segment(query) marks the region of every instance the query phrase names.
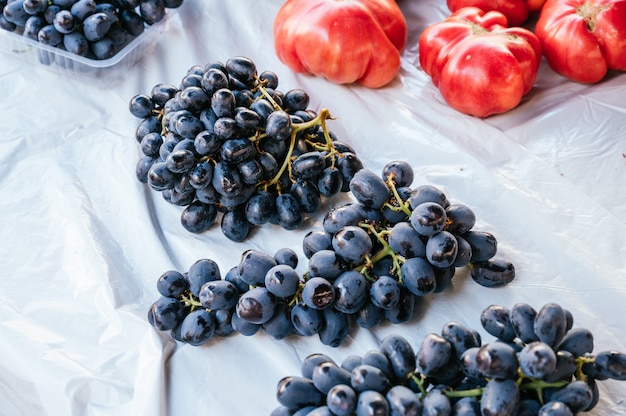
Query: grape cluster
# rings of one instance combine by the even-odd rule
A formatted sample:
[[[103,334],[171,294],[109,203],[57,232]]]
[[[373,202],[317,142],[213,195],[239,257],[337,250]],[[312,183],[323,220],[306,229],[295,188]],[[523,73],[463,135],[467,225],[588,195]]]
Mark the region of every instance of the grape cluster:
[[[57,47],[77,55],[99,60],[107,59],[113,56],[133,39],[142,34],[146,27],[163,20],[168,9],[176,8],[182,5],[183,0],[0,0],[0,6],[3,12],[0,16],[0,28],[16,33],[45,45]]]
[[[349,185],[354,202],[332,208],[323,219],[321,230],[310,231],[303,239],[303,251],[309,261],[307,279],[304,285],[302,301],[311,307],[322,309],[331,304],[342,313],[354,314],[362,327],[375,327],[383,318],[395,323],[411,319],[416,298],[446,290],[458,267],[468,266],[473,280],[485,287],[499,287],[510,283],[515,278],[515,267],[508,261],[497,258],[497,240],[493,234],[475,229],[476,215],[466,204],[450,202],[444,192],[432,185],[422,185],[411,188],[415,172],[407,162],[393,161],[385,165],[380,176],[365,167],[355,173]],[[330,294],[319,298],[307,294],[319,292]]]
[[[402,336],[391,334],[382,340],[379,347],[360,356],[350,354],[339,364],[326,354],[316,353],[305,358],[301,365],[301,375],[284,377],[277,384],[277,400],[280,404],[272,411],[271,416],[326,416],[381,415],[445,416],[449,415],[478,416],[505,415],[528,416],[569,416],[592,410],[599,400],[598,380],[626,380],[626,354],[610,350],[593,353],[593,336],[590,330],[574,327],[571,313],[556,303],[549,303],[537,310],[527,303],[518,303],[511,308],[493,304],[482,311],[480,318],[483,329],[496,338],[493,342],[483,344],[479,332],[454,321],[446,323],[440,332],[426,334],[417,350]]]
[[[149,95],[137,94],[129,103],[130,112],[142,120],[134,133],[143,153],[137,164],[137,179],[159,192],[170,203],[184,207],[180,220],[186,231],[199,234],[213,226],[221,212],[220,227],[225,236],[234,241],[244,241],[253,227],[271,223],[288,230],[299,228],[305,219],[305,215],[317,211],[322,203],[322,198],[330,198],[347,189],[353,173],[362,168],[362,164],[352,148],[336,139],[326,126],[326,121],[332,117],[326,108],[317,112],[309,108],[309,96],[303,89],[278,90],[278,76],[271,70],[258,74],[255,63],[247,57],[230,57],[225,63],[215,62],[190,68],[178,87],[164,84],[155,85]]]
[[[483,286],[494,287],[505,285],[514,278],[514,269],[511,263],[493,258],[496,253],[496,239],[490,234],[473,230],[474,216],[467,206],[449,203],[441,191],[431,186],[408,189],[413,177],[413,171],[408,164],[395,161],[386,165],[381,179],[365,168],[357,169],[347,187],[359,202],[331,208],[324,217],[323,230],[311,231],[302,238],[303,251],[308,258],[308,270],[302,275],[297,271],[299,258],[293,249],[284,248],[272,255],[257,249],[247,249],[236,264],[223,277],[215,261],[208,259],[197,260],[186,272],[167,271],[158,278],[157,287],[161,297],[152,304],[148,319],[158,330],[171,331],[173,339],[196,345],[205,343],[215,335],[225,336],[237,332],[250,337],[260,330],[278,340],[290,335],[317,336],[323,344],[336,347],[342,344],[354,326],[369,328],[387,322],[398,324],[411,320],[417,298],[445,290],[455,272],[455,268],[470,265],[472,278]],[[426,225],[424,212],[437,212],[437,221]],[[450,246],[443,250],[438,246],[442,233]],[[438,231],[427,235],[423,227]],[[378,202],[373,205],[367,202],[376,198]]]

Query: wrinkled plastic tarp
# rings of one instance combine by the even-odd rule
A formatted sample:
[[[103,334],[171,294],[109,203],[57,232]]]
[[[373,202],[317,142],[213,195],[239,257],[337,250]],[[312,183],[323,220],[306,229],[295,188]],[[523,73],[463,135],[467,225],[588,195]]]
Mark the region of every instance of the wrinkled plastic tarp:
[[[594,332],[596,351],[612,349],[626,352],[626,193],[626,74],[612,74],[599,85],[574,84],[553,73],[543,61],[534,90],[513,111],[483,120],[460,114],[446,105],[418,63],[417,41],[422,29],[449,14],[442,0],[399,1],[411,31],[400,74],[388,87],[377,90],[331,84],[325,80],[291,72],[273,54],[272,21],[281,1],[187,1],[169,21],[160,42],[118,81],[102,88],[2,54],[0,62],[0,160],[1,164],[0,235],[0,415],[255,415],[269,414],[276,405],[276,384],[281,377],[299,374],[301,359],[314,352],[324,352],[338,361],[351,354],[364,354],[389,333],[403,334],[416,348],[423,336],[454,320],[480,330],[479,314],[487,305],[526,302],[537,308],[555,301],[574,313],[575,326],[589,328]],[[416,168],[415,185],[432,184],[442,188],[451,200],[471,206],[479,217],[475,228],[491,232],[499,239],[498,255],[514,262],[518,278],[505,288],[489,290],[476,284],[459,268],[450,290],[423,298],[411,323],[353,330],[345,345],[338,348],[325,347],[316,337],[275,340],[261,333],[250,337],[236,335],[198,347],[179,345],[147,324],[147,309],[157,296],[155,281],[162,272],[172,269],[184,271],[199,258],[214,258],[224,273],[236,264],[244,249],[257,248],[272,253],[282,247],[293,247],[301,255],[300,272],[307,266],[300,246],[304,233],[319,226],[326,205],[299,230],[290,232],[270,226],[261,227],[244,243],[227,241],[217,226],[200,236],[183,231],[179,221],[181,211],[135,179],[135,164],[140,154],[133,134],[138,122],[128,111],[129,98],[161,82],[177,85],[190,66],[224,60],[237,54],[253,58],[259,70],[272,69],[280,75],[279,89],[303,88],[310,93],[312,109],[329,108],[335,119],[327,124],[336,135],[353,146],[368,169],[378,172],[390,160],[406,160]],[[601,400],[592,415],[626,414],[626,382],[599,381]],[[349,202],[347,194],[332,202]]]

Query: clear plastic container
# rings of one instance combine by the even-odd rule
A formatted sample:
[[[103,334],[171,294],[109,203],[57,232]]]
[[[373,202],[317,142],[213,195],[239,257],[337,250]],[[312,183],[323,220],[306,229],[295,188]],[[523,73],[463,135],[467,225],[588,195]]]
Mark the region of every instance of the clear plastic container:
[[[152,25],[146,27],[143,33],[133,39],[110,58],[102,60],[92,59],[71,53],[61,48],[45,45],[16,33],[0,29],[0,51],[7,53],[11,56],[31,64],[44,66],[61,74],[84,80],[96,85],[107,86],[121,80],[125,73],[143,56],[149,53],[166,30],[169,21],[175,13],[176,9],[168,9],[164,19]]]

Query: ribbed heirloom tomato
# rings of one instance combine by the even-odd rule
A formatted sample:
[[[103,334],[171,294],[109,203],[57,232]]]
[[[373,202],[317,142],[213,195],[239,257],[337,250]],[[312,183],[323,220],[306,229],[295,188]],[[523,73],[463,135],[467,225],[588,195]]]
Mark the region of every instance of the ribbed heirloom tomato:
[[[523,24],[528,20],[530,13],[539,11],[544,4],[545,0],[461,0],[447,0],[448,9],[453,12],[464,7],[476,7],[486,11],[494,10],[500,12],[506,16],[508,21],[508,26],[517,26]]]
[[[292,70],[302,73],[310,73],[338,84],[357,83],[370,88],[379,88],[393,80],[399,71],[401,54],[407,42],[407,28],[405,19],[395,0],[287,0],[279,10],[274,21],[274,36],[275,48],[278,58]]]
[[[542,44],[543,52],[550,67],[556,72],[571,80],[583,83],[594,83],[603,79],[609,70],[626,71],[626,0],[547,0],[536,24],[535,32]]]
[[[507,27],[507,19],[502,13],[494,11],[485,12],[475,7],[466,7],[458,10],[442,21],[431,25],[424,30],[419,41],[419,59],[422,69],[428,74],[446,102],[455,109],[461,112],[479,117],[484,117],[509,111],[520,103],[523,96],[529,92],[534,84],[541,59],[541,46],[536,36],[527,29],[519,27]]]

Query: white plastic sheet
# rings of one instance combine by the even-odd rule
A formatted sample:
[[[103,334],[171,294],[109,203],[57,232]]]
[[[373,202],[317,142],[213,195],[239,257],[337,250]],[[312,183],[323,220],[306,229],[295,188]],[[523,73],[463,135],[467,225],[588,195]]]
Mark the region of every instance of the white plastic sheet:
[[[479,311],[493,303],[511,306],[523,300],[538,308],[548,302],[558,302],[573,313],[576,326],[592,329],[597,351],[611,349],[626,352],[624,309],[626,300],[626,74],[613,74],[597,85],[581,85],[564,80],[542,63],[535,88],[514,111],[483,120],[459,114],[447,106],[418,64],[417,39],[424,28],[449,14],[442,0],[399,1],[409,25],[409,40],[398,79],[381,90],[335,85],[311,76],[294,74],[277,59],[273,51],[272,23],[281,1],[188,1],[174,15],[158,44],[116,83],[104,88],[57,74],[41,66],[28,65],[9,54],[0,54],[0,158],[1,164],[0,243],[0,416],[87,415],[265,415],[278,405],[275,396],[276,383],[284,376],[298,374],[303,357],[321,351],[339,360],[377,347],[379,339],[392,332],[404,335],[417,347],[424,334],[438,331],[451,319],[479,329]],[[303,234],[320,225],[321,213],[310,218],[301,230],[289,232],[266,225],[244,243],[229,242],[217,228],[196,236],[183,230],[179,222],[180,208],[170,205],[135,179],[134,167],[139,155],[133,135],[138,121],[128,113],[128,99],[160,82],[177,84],[189,67],[237,55],[252,57],[260,70],[270,69],[279,73],[281,89],[302,88],[310,92],[312,108],[328,107],[336,120],[328,123],[330,129],[356,149],[366,167],[378,172],[390,160],[408,160],[416,170],[415,185],[427,183],[442,187],[451,199],[472,206],[478,218],[477,228],[494,233],[499,240],[499,255],[515,262],[517,279],[502,290],[482,288],[467,278],[467,270],[459,269],[450,290],[422,299],[414,320],[407,324],[353,330],[346,344],[336,349],[322,345],[316,337],[275,340],[263,334],[218,339],[200,347],[179,345],[147,324],[146,311],[157,295],[155,281],[165,269],[186,270],[196,259],[213,258],[225,273],[248,247],[273,252],[282,247],[294,247],[301,255],[301,270],[306,265],[300,249]],[[626,415],[626,382],[600,381],[600,401],[592,415]]]

